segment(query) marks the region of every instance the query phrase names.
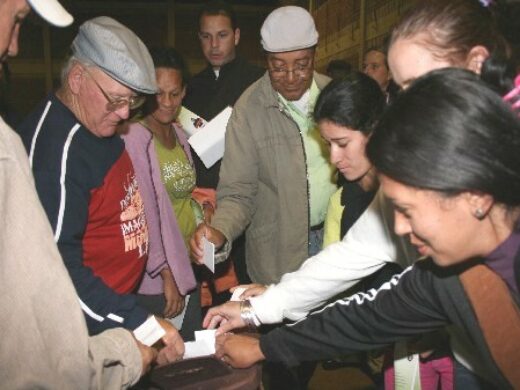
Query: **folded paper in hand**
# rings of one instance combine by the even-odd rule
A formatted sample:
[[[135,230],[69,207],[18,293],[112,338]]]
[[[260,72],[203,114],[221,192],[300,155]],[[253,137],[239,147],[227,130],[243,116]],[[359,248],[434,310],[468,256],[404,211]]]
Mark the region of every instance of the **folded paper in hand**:
[[[150,316],[146,321],[133,331],[135,337],[143,344],[148,346],[152,346],[167,333],[165,331],[154,316]]]
[[[202,238],[203,250],[203,263],[213,274],[215,271],[215,245],[204,237]]]
[[[195,331],[195,341],[191,342],[185,342],[185,348],[184,359],[210,355],[215,354],[215,336],[216,330],[211,330]]]
[[[192,147],[204,164],[206,168],[209,168],[222,158],[224,153],[225,135],[226,127],[232,112],[232,107],[227,107],[203,127],[190,137],[188,141]]]
[[[208,123],[203,118],[189,110],[183,106],[182,106],[180,110],[178,115],[177,120],[182,126],[188,138],[204,127]]]

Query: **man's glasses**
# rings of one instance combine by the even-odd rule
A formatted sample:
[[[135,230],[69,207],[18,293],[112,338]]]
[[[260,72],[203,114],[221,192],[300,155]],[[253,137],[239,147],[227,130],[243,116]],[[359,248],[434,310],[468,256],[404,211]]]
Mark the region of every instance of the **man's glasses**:
[[[295,77],[302,78],[308,76],[309,72],[312,68],[312,62],[307,63],[309,64],[303,65],[297,64],[294,69],[290,69],[278,67],[269,67],[268,71],[274,79],[281,79],[287,77],[288,73],[293,73]]]
[[[106,99],[107,101],[106,110],[111,112],[116,111],[128,105],[130,110],[136,109],[142,105],[146,99],[146,97],[141,95],[128,97],[128,98],[119,97],[115,98],[106,93],[105,91],[89,71],[85,67],[84,70],[90,77]]]

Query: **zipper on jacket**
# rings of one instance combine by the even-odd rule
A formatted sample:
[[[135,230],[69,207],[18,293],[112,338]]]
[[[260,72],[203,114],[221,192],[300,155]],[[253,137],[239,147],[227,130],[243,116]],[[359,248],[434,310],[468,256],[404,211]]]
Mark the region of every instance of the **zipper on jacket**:
[[[300,136],[301,145],[303,152],[305,166],[306,178],[307,200],[307,219],[308,223],[307,246],[307,258],[308,256],[308,252],[310,244],[309,236],[311,231],[310,216],[310,196],[309,177],[307,159],[306,153],[304,145],[303,135],[300,128],[296,122],[284,108],[279,104],[279,111],[285,115],[289,120],[295,124],[297,129]]]

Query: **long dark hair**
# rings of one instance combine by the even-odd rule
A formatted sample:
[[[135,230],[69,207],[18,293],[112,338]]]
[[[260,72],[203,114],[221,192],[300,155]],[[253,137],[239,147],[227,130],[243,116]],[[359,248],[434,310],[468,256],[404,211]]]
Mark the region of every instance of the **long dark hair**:
[[[406,185],[453,195],[466,191],[473,191],[492,195],[496,202],[513,207],[520,205],[520,120],[511,107],[473,73],[465,70],[448,68],[432,72],[420,78],[391,105],[382,117],[367,146],[367,154],[379,172]]]
[[[363,132],[365,134],[370,134],[383,111],[385,106],[385,98],[377,82],[368,76],[360,72],[354,72],[342,79],[331,81],[322,91],[316,103],[314,110],[314,120],[318,123],[324,120],[330,121],[338,125]]]

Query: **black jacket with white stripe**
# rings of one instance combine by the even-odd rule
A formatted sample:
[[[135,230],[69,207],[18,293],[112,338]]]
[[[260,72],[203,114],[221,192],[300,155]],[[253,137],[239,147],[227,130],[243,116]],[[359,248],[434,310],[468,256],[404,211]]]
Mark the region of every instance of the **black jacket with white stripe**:
[[[322,360],[360,351],[375,349],[453,324],[470,337],[487,372],[486,378],[493,381],[498,388],[512,388],[499,370],[490,353],[472,308],[458,276],[456,267],[442,268],[435,265],[431,259],[418,262],[383,285],[380,289],[354,295],[347,299],[339,300],[299,322],[275,330],[261,337],[260,347],[267,360],[281,362],[291,366],[296,365],[303,361]],[[518,305],[520,301],[517,293],[511,292]],[[520,257],[517,253],[516,264],[520,263]]]
[[[141,231],[146,231],[144,213],[133,220],[123,221],[123,217],[132,206],[125,198],[135,198],[134,189],[130,188],[133,181],[133,169],[122,140],[117,136],[104,138],[96,137],[79,122],[73,113],[53,93],[27,117],[18,130],[29,156],[38,194],[54,232],[59,250],[76,289],[86,319],[90,334],[96,334],[106,329],[121,326],[133,330],[147,319],[148,313],[137,305],[134,295],[128,294],[140,280],[147,256],[147,234],[145,249],[135,246],[129,237],[135,240],[136,232],[123,231],[125,226],[141,226]]]

